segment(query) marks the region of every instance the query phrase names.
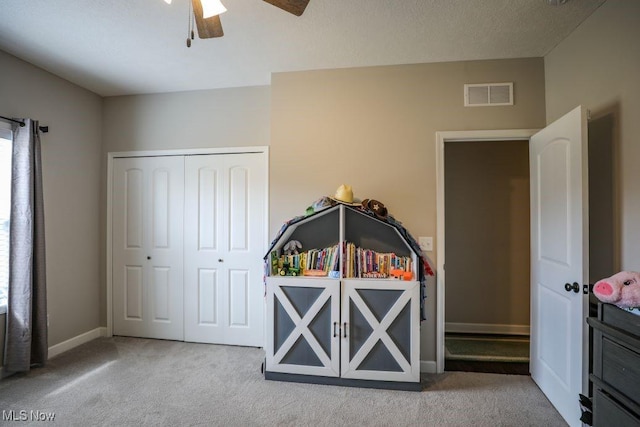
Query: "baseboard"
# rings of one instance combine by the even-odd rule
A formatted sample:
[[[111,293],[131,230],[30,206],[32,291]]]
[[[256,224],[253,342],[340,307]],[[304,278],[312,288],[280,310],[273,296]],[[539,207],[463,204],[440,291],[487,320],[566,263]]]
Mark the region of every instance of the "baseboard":
[[[447,322],[445,325],[445,332],[456,333],[467,333],[490,334],[521,335],[530,335],[530,329],[529,325],[517,325],[495,324],[464,323],[455,323]]]
[[[107,327],[99,327],[62,342],[53,346],[49,347],[48,352],[48,358],[50,359],[58,355],[74,348],[78,346],[93,340],[100,337],[106,336],[107,332]]]
[[[48,358],[50,359],[58,355],[97,338],[102,337],[107,335],[107,327],[99,327],[92,330],[72,338],[48,348]],[[3,366],[0,366],[0,379],[1,379],[13,374],[4,370]]]
[[[425,361],[421,360],[420,363],[420,372],[422,373],[426,373],[433,374],[437,373],[437,366],[435,361]]]

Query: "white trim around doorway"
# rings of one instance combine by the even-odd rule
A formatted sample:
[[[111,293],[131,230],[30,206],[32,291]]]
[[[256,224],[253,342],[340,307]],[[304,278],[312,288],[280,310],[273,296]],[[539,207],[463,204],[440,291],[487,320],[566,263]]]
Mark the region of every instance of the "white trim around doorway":
[[[512,129],[510,130],[487,130],[453,131],[436,132],[436,207],[437,211],[436,220],[437,226],[436,249],[437,253],[436,272],[436,373],[444,373],[445,351],[445,257],[445,210],[444,154],[444,142],[467,141],[496,141],[527,140],[539,130],[537,129]]]

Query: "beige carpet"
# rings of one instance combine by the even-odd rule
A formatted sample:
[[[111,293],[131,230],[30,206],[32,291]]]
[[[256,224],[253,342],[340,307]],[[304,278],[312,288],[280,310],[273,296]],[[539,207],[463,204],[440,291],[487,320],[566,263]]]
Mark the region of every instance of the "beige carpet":
[[[526,426],[565,426],[564,421],[528,376],[456,372],[423,376],[423,392],[407,392],[265,381],[259,370],[264,356],[263,349],[183,343],[179,342],[116,337],[97,339],[50,360],[47,367],[34,370],[28,375],[10,377],[0,381],[0,410],[3,414],[36,411],[55,414],[55,424],[67,426],[210,426]],[[0,418],[0,424],[16,424]],[[37,421],[34,425],[49,424]]]

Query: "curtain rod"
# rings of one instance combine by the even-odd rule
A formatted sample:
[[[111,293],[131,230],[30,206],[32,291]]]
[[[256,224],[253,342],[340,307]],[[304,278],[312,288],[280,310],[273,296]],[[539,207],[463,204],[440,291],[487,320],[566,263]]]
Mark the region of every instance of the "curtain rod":
[[[24,127],[25,125],[24,121],[14,119],[2,116],[0,116],[0,119],[4,119],[4,120],[19,124],[21,126],[19,127]],[[39,126],[40,131],[44,133],[48,133],[49,129],[49,127],[47,126]]]

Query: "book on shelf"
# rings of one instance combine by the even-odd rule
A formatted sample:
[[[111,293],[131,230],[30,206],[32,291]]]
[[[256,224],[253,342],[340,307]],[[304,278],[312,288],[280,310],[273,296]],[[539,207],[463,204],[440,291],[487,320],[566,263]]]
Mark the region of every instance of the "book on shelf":
[[[327,273],[331,271],[339,271],[339,259],[338,244],[330,247],[321,249],[313,249],[297,254],[284,254],[278,257],[275,251],[272,254],[272,261],[271,275],[277,275],[279,270],[286,263],[290,267],[300,270],[303,275],[305,271],[314,271],[319,276],[318,272],[323,271]],[[273,259],[275,253],[276,260]]]
[[[394,253],[381,253],[373,250],[357,247],[354,243],[346,242],[343,253],[346,264],[344,272],[346,278],[390,278],[392,270],[400,270],[408,272],[413,272],[413,259],[408,256],[399,256]]]
[[[279,257],[277,251],[272,251],[270,254],[270,275],[277,275],[279,270],[278,270],[281,266],[279,261]]]
[[[331,271],[337,271],[339,268],[339,261],[338,244],[330,247],[321,249],[312,249],[306,252],[306,261],[304,268],[308,270],[320,270],[328,272]]]
[[[400,256],[393,253],[383,253],[359,247],[350,242],[343,242],[343,245],[336,245],[321,249],[310,249],[299,254],[283,255],[278,256],[276,251],[271,252],[271,275],[276,275],[286,262],[289,267],[301,270],[300,274],[304,275],[305,270],[314,273],[309,275],[319,276],[325,273],[340,271],[340,254],[344,262],[342,274],[344,278],[388,278],[394,276],[391,271],[398,271],[413,272],[413,259],[409,256]]]

